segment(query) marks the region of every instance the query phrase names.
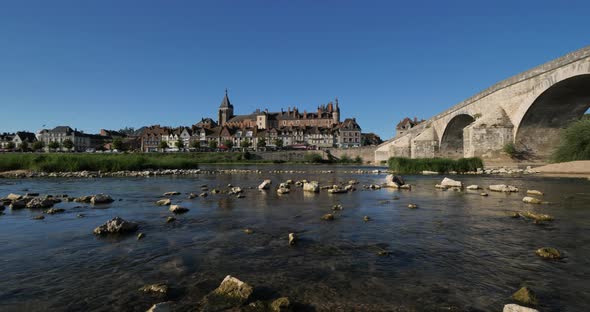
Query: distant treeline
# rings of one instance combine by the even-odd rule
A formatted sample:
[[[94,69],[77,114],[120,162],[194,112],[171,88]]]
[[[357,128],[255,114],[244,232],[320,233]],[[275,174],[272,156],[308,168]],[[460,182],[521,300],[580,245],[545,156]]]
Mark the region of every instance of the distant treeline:
[[[460,173],[475,171],[479,168],[483,168],[483,161],[479,158],[463,158],[456,160],[444,158],[429,158],[413,159],[401,157],[393,157],[388,160],[389,169],[397,173],[406,174],[422,173],[424,171],[431,171],[441,173],[447,173],[453,171]]]

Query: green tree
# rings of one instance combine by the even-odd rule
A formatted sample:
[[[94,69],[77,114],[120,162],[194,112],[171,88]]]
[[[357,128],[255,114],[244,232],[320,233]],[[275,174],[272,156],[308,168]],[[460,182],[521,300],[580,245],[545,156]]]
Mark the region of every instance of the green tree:
[[[34,141],[32,145],[32,149],[35,151],[39,151],[43,149],[45,144],[44,143],[43,141]]]
[[[163,151],[169,147],[167,142],[165,141],[161,141],[159,144],[159,148],[163,150]]]
[[[208,145],[210,146],[208,147],[214,150],[217,149],[218,145],[218,142],[215,140],[211,140]]]
[[[182,139],[180,138],[175,142],[175,146],[180,150],[184,148],[184,143]]]
[[[19,146],[19,149],[23,152],[27,151],[29,149],[29,145],[27,141],[23,141]]]
[[[590,119],[585,118],[569,125],[566,129],[562,130],[560,144],[552,155],[553,161],[558,162],[581,160],[590,160]]]
[[[120,151],[123,150],[123,143],[121,139],[119,138],[115,138],[113,141],[111,146],[114,151],[115,149]]]
[[[257,143],[257,147],[260,148],[262,148],[266,147],[266,139],[264,138],[260,138]]]
[[[191,147],[197,149],[199,149],[201,146],[200,141],[196,140],[192,142],[191,143]]]
[[[250,147],[251,146],[251,142],[247,139],[243,140],[240,144],[240,146],[242,149],[246,149]]]
[[[63,147],[69,151],[74,147],[74,143],[69,139],[65,139],[63,142]]]
[[[225,140],[223,143],[223,145],[227,147],[229,149],[231,149],[233,146],[233,142],[230,140]]]
[[[6,149],[11,150],[13,150],[15,147],[15,143],[11,142],[8,142],[6,145]]]
[[[54,151],[60,148],[61,146],[61,144],[59,142],[55,141],[51,141],[48,145],[48,147],[49,149]]]
[[[284,143],[282,139],[276,139],[274,142],[276,147],[278,148],[282,148]]]

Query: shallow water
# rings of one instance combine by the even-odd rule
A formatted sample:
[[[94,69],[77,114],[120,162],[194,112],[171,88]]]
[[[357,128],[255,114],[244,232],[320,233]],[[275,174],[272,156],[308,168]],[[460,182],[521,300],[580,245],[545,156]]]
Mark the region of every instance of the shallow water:
[[[513,184],[522,189],[518,194],[489,193],[489,197],[481,197],[478,192],[439,191],[433,188],[443,176],[407,176],[405,180],[415,186],[411,191],[362,190],[362,184],[383,183],[385,174],[351,174],[352,167],[277,167],[310,170],[305,174],[268,174],[275,167],[260,166],[264,174],[226,174],[183,177],[0,180],[0,194],[34,192],[75,196],[106,192],[118,201],[99,207],[76,203],[62,203],[55,205],[66,209],[65,213],[47,216],[44,220],[32,220],[40,211],[6,209],[0,220],[0,311],[145,311],[154,303],[171,300],[177,303],[178,311],[194,310],[195,304],[229,273],[257,287],[257,292],[267,297],[286,296],[299,303],[299,309],[325,311],[500,311],[513,292],[525,284],[538,293],[540,311],[586,311],[590,297],[590,180],[568,178],[477,176],[456,176],[467,185]],[[254,188],[265,178],[272,179],[274,187],[288,179],[318,180],[324,185],[356,179],[361,182],[358,191],[346,194],[304,194],[300,188],[293,188],[292,193],[280,196],[273,191],[261,192]],[[139,241],[133,236],[96,238],[91,230],[116,216],[137,222],[146,237]],[[184,194],[172,198],[191,211],[178,217],[176,223],[166,224],[167,207],[154,206],[154,202],[166,191],[178,191]],[[200,193],[201,184],[224,190],[229,183],[246,188],[243,200],[226,194],[211,195],[205,198],[186,199],[186,192]],[[556,221],[542,225],[508,217],[507,211],[530,209],[555,216]],[[138,292],[146,283],[166,282],[172,289],[167,299]],[[568,257],[560,261],[546,261],[537,257],[533,251],[542,246],[557,247]],[[521,202],[525,189],[541,189],[550,205],[532,206]],[[337,203],[344,205],[332,223],[319,219]],[[301,240],[291,248],[287,242],[288,232],[296,232]],[[333,174],[310,173],[325,169],[336,170]],[[390,251],[390,256],[377,256],[380,250]],[[418,204],[418,209],[407,209],[409,202]],[[246,235],[243,228],[253,228],[254,234]],[[363,222],[364,215],[371,216],[371,221]]]

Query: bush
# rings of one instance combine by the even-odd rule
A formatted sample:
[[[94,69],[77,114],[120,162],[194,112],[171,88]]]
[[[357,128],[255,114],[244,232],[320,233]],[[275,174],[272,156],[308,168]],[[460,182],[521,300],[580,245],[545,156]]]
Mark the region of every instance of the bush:
[[[557,162],[562,162],[578,160],[590,160],[590,119],[585,118],[585,119],[580,120],[573,123],[568,127],[562,131],[561,142],[555,151],[552,156],[552,161]]]
[[[433,171],[441,173],[447,173],[451,171],[455,171],[461,173],[478,170],[476,168],[483,168],[483,161],[479,158],[463,158],[456,160],[441,158],[431,158],[413,159],[401,157],[393,157],[388,160],[388,165],[391,170],[398,173],[408,174],[415,173],[420,173],[423,171]]]
[[[309,163],[322,163],[326,162],[320,154],[316,153],[308,153],[304,155],[304,162]]]

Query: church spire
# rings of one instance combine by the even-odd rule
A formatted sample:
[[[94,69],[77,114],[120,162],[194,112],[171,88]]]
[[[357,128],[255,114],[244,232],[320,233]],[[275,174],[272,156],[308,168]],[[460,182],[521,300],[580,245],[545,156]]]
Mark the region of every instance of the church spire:
[[[225,91],[225,95],[221,103],[220,108],[233,108],[232,104],[231,104],[229,99],[228,96],[228,91],[226,87]]]

